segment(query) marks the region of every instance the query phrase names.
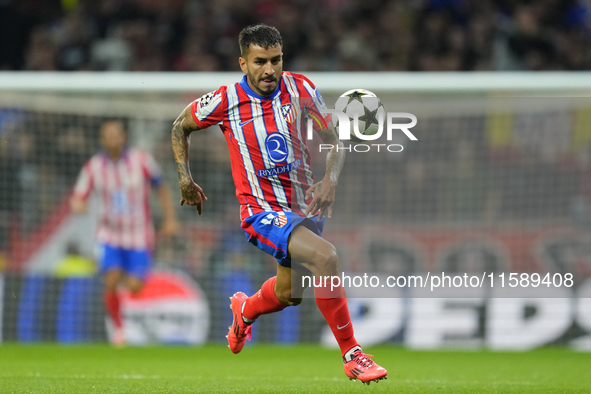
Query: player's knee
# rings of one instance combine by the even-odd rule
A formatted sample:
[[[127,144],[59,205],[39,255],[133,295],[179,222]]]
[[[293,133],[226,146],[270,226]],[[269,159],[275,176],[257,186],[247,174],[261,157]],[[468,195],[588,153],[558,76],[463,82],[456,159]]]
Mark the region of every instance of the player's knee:
[[[142,290],[142,286],[141,285],[139,286],[133,286],[129,288],[130,292],[134,295],[137,295]]]
[[[141,291],[143,287],[143,283],[139,281],[134,280],[130,280],[129,282],[128,280],[127,286],[130,292],[135,295],[136,294],[137,294]]]
[[[324,274],[334,274],[338,272],[339,264],[339,260],[338,255],[336,249],[333,245],[329,245],[331,246],[321,250],[317,251],[313,261],[314,265],[318,271]]]
[[[116,292],[117,288],[117,282],[113,282],[105,281],[105,291],[110,293],[115,292]]]
[[[106,275],[104,279],[105,290],[108,292],[115,292],[117,289],[120,280],[120,276],[119,274],[115,272],[111,272]]]

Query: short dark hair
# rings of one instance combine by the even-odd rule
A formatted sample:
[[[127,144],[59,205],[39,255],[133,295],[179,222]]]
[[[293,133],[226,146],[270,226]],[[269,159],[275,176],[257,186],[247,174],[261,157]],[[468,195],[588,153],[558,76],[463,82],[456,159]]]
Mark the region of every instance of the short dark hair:
[[[279,30],[275,27],[264,24],[259,24],[257,25],[252,25],[245,28],[239,33],[239,45],[242,57],[249,51],[249,48],[251,44],[257,45],[265,49],[279,45],[283,48],[283,41]]]

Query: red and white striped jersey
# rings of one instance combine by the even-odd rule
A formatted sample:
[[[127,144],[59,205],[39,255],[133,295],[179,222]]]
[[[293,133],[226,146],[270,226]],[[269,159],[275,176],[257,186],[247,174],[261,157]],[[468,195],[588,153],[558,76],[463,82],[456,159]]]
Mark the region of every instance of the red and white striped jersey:
[[[254,214],[273,211],[292,211],[302,216],[312,198],[305,200],[305,193],[314,182],[311,166],[310,154],[306,141],[306,119],[313,113],[317,120],[319,114],[325,123],[331,117],[322,115],[325,106],[315,86],[304,76],[288,72],[283,72],[275,92],[267,97],[258,95],[248,85],[246,76],[238,83],[220,88],[203,96],[192,103],[191,111],[196,124],[202,129],[214,125],[219,125],[223,132],[229,147],[233,179],[235,184],[237,197],[241,206],[240,216],[242,220]],[[318,129],[318,123],[314,123],[314,129]]]
[[[138,250],[152,249],[155,239],[155,233],[150,211],[149,197],[152,187],[159,186],[161,182],[161,171],[158,165],[151,155],[142,150],[134,148],[125,148],[116,162],[104,151],[95,155],[85,164],[80,173],[74,188],[74,196],[86,200],[93,191],[100,199],[100,210],[97,231],[97,240],[101,243],[120,248]]]

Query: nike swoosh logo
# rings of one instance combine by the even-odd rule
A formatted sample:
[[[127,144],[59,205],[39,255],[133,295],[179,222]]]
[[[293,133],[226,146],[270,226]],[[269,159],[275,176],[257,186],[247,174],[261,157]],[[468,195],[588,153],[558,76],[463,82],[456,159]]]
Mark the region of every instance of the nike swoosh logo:
[[[247,121],[238,123],[240,124],[238,125],[241,127],[242,127],[251,122],[255,119],[254,118]]]
[[[347,324],[341,327],[342,326],[337,325],[337,329],[340,330],[341,330],[348,326],[351,322],[350,320]]]

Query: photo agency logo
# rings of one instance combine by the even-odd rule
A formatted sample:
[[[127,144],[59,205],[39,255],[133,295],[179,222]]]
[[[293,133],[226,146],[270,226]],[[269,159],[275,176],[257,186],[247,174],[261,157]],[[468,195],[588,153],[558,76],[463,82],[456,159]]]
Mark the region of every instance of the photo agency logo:
[[[334,110],[327,108],[321,97],[317,97],[316,107],[320,109],[320,113],[313,111],[308,111],[307,131],[307,139],[312,140],[315,121],[320,128],[327,127],[323,115],[331,114],[333,124],[337,128],[339,140],[352,143],[347,146],[342,147],[336,146],[337,150],[341,149],[350,152],[379,152],[384,151],[393,153],[402,152],[404,148],[401,144],[392,143],[394,131],[399,130],[412,141],[418,140],[410,130],[418,123],[415,115],[405,112],[386,112],[380,99],[373,93],[364,89],[354,89],[346,92],[337,99]],[[331,144],[319,144],[319,151],[329,151],[335,147]],[[379,143],[383,140],[384,128],[386,132],[386,143]],[[398,123],[404,119],[411,122]]]

